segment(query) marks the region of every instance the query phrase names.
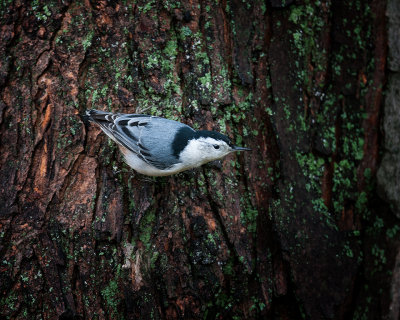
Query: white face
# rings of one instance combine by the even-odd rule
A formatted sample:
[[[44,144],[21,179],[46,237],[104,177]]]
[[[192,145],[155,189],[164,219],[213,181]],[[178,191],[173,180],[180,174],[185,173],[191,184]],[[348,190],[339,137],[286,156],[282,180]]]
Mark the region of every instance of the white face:
[[[221,140],[217,140],[209,137],[205,138],[202,138],[190,140],[188,144],[183,151],[180,158],[183,162],[187,162],[200,165],[210,161],[216,160],[221,158],[234,151],[227,143]]]
[[[198,147],[200,152],[208,159],[210,159],[210,161],[222,158],[234,150],[224,141],[220,140],[217,140],[209,137],[207,138],[201,138],[197,141],[199,141],[199,145]]]

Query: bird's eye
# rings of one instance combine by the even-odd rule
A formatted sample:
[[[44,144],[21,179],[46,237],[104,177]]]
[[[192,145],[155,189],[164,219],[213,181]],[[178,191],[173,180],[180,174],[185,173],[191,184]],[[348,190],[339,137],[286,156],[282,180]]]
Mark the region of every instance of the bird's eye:
[[[214,149],[219,149],[221,147],[218,145],[213,145]]]

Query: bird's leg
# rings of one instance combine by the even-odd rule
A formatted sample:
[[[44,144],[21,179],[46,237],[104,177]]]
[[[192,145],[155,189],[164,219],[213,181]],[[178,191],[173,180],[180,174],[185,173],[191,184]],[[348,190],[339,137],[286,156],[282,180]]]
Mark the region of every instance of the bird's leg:
[[[222,167],[222,161],[220,160],[215,160],[210,162],[209,161],[208,165],[213,168],[217,169],[221,169]]]

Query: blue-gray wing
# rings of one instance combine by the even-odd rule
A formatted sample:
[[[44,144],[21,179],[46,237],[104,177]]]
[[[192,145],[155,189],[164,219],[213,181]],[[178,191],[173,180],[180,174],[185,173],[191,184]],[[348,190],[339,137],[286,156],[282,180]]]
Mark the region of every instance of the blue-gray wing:
[[[158,117],[136,114],[116,114],[95,110],[91,110],[86,112],[90,120],[98,124],[107,135],[116,142],[133,152],[140,158],[147,163],[152,165],[159,169],[163,170],[168,168],[175,164],[180,162],[178,158],[173,152],[171,144],[174,140],[177,131],[181,128],[187,128],[194,131],[193,129],[186,125],[179,122]]]

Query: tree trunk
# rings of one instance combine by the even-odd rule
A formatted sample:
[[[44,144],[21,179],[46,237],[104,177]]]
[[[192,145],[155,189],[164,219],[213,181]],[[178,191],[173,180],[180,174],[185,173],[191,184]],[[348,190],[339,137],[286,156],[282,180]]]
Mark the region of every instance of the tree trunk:
[[[387,52],[386,0],[352,1],[269,0],[265,1],[128,1],[2,1],[0,30],[1,52],[0,77],[0,258],[0,316],[9,319],[299,319],[373,319],[399,316],[400,260],[394,264],[399,245],[400,227],[393,198],[387,196],[385,174],[380,175],[381,196],[377,195],[376,175],[384,139],[380,133]],[[209,165],[170,177],[148,178],[134,172],[124,162],[116,146],[98,128],[85,122],[81,115],[90,108],[119,112],[152,114],[184,122],[196,128],[220,131],[232,137],[237,144],[252,148],[252,152],[228,156],[220,165]],[[390,0],[392,30],[395,34],[400,10],[395,0]]]

